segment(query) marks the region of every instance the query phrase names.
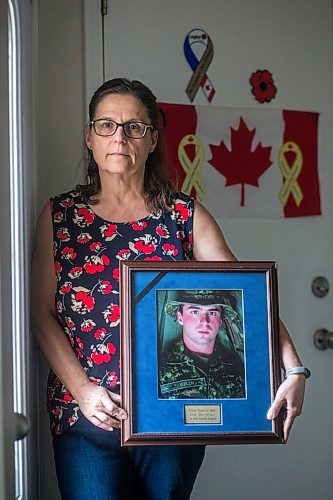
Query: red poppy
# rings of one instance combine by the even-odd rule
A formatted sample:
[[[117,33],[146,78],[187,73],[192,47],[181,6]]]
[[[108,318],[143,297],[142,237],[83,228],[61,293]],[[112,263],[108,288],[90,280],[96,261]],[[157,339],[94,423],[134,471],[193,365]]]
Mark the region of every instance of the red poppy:
[[[70,240],[70,237],[69,232],[67,228],[60,228],[58,232],[57,230],[57,236],[61,241],[65,242]]]
[[[55,261],[54,265],[56,274],[57,274],[59,278],[59,276],[62,270],[62,265],[57,261]]]
[[[84,332],[90,332],[96,325],[94,321],[90,319],[86,319],[88,320],[84,320],[81,324],[81,330]]]
[[[61,203],[60,201],[60,204],[61,206],[66,207],[70,207],[74,205],[74,200],[69,198],[64,199]]]
[[[111,386],[113,386],[117,385],[117,382],[118,378],[116,374],[116,372],[112,371],[114,372],[109,372],[107,378],[107,384]]]
[[[102,247],[102,243],[100,242],[93,242],[89,247],[91,251],[93,251],[98,252]]]
[[[80,227],[84,227],[90,225],[91,225],[94,220],[94,214],[91,210],[84,208],[77,208],[79,209],[74,209],[74,214],[73,222],[79,226]]]
[[[106,333],[106,329],[104,328],[99,328],[99,330],[98,328],[94,334],[94,337],[98,340],[102,339],[104,338]]]
[[[161,261],[162,259],[162,258],[156,255],[155,256],[149,257],[145,257],[144,260],[147,261]]]
[[[268,102],[275,98],[277,91],[272,75],[272,73],[267,70],[258,70],[250,76],[250,83],[252,86],[252,93],[257,101],[261,103]]]
[[[159,224],[157,228],[156,227],[156,232],[159,236],[167,238],[169,238],[170,235],[168,230],[166,226],[163,224]]]
[[[91,357],[94,362],[98,365],[99,365],[105,362],[105,363],[109,362],[111,358],[109,354],[107,353],[103,354],[98,352],[93,352]]]
[[[118,282],[120,281],[119,274],[119,268],[115,268],[112,273],[113,279],[114,279]]]
[[[56,212],[53,217],[54,222],[59,223],[63,220],[63,213],[61,212]]]
[[[65,320],[68,327],[69,328],[72,330],[75,330],[75,324],[70,317],[66,317]]]
[[[112,290],[113,287],[112,286],[110,283],[110,281],[105,280],[103,281],[102,281],[100,285],[99,290],[103,295],[110,294]]]
[[[82,244],[87,243],[90,239],[91,241],[92,237],[89,233],[85,233],[81,232],[79,236],[77,238],[77,242]]]
[[[176,256],[179,252],[179,250],[174,246],[176,245],[166,243],[162,246],[163,254],[171,256]]]
[[[129,249],[123,249],[118,252],[117,257],[120,260],[128,260],[130,256],[130,252],[131,253]]]
[[[103,315],[107,323],[110,323],[111,326],[115,326],[119,323],[120,319],[120,309],[118,305],[116,304],[110,304],[104,312],[103,310]]]
[[[68,260],[73,260],[75,259],[77,255],[74,250],[74,248],[70,247],[66,247],[62,250],[61,255],[62,253],[62,258],[64,258]]]
[[[76,293],[75,298],[72,294],[72,309],[80,314],[84,314],[89,311],[93,309],[95,305],[95,301],[93,297],[86,292],[82,291],[80,291]]]
[[[72,268],[68,275],[71,279],[73,279],[77,278],[81,275],[83,271],[82,272],[82,267],[76,267]]]
[[[190,212],[188,208],[186,207],[184,203],[178,202],[180,203],[175,203],[174,210],[177,220],[179,217],[181,221],[184,222],[188,220]]]
[[[136,251],[136,253],[141,252],[139,253],[149,254],[153,253],[156,250],[157,246],[157,240],[150,235],[146,234],[145,236],[139,238],[135,238],[135,241],[134,248]],[[131,242],[130,245],[131,247]]]
[[[107,239],[110,238],[112,238],[115,234],[117,229],[117,225],[111,224],[105,224],[107,225],[103,225],[100,229],[101,229],[102,236]]]
[[[107,343],[107,348],[110,354],[114,355],[116,352],[116,348],[114,344],[112,343]]]
[[[133,221],[129,223],[132,225],[133,230],[137,231],[141,231],[148,226],[146,221],[142,221],[134,222]]]
[[[72,284],[69,282],[65,282],[63,286],[60,288],[60,292],[61,294],[65,294],[69,292],[72,288]]]
[[[84,266],[84,270],[89,274],[94,274],[98,272],[103,272],[106,266],[110,265],[110,260],[107,256],[103,255],[99,256],[96,255],[92,256],[90,260],[88,260]]]

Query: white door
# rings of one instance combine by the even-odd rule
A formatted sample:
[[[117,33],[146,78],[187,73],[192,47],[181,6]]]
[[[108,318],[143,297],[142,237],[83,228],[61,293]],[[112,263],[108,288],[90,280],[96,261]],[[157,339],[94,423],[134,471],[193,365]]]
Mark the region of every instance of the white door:
[[[185,90],[192,73],[183,55],[183,42],[187,33],[197,27],[208,32],[214,44],[214,57],[209,69],[209,75],[215,86],[216,93],[213,104],[237,107],[264,106],[254,102],[249,83],[250,74],[258,69],[268,69],[273,72],[278,90],[276,99],[263,107],[313,111],[320,112],[319,139],[319,166],[321,186],[322,216],[286,220],[224,219],[221,213],[214,213],[231,247],[240,260],[276,260],[279,264],[280,314],[289,328],[303,362],[311,368],[313,375],[308,382],[303,416],[296,421],[289,443],[285,446],[258,445],[221,447],[209,447],[205,461],[194,490],[193,499],[278,500],[282,497],[296,500],[333,499],[333,490],[330,483],[333,443],[331,430],[333,410],[331,383],[333,376],[333,350],[319,351],[314,347],[313,334],[319,328],[333,329],[332,292],[320,300],[311,293],[311,281],[318,275],[325,276],[333,285],[333,203],[332,132],[333,128],[332,13],[332,0],[251,0],[192,0],[108,2],[108,11],[101,22],[99,1],[85,1],[87,62],[87,96],[91,93],[103,79],[103,52],[105,79],[122,76],[141,80],[150,86],[161,101],[189,103]],[[193,103],[208,105],[204,96],[199,92]],[[100,47],[103,29],[104,33],[104,48]]]
[[[33,175],[32,167],[33,147],[33,130],[31,106],[32,86],[31,58],[32,2],[10,0],[0,2],[0,33],[1,38],[0,73],[1,83],[0,106],[2,110],[0,128],[1,185],[0,206],[1,213],[0,264],[0,415],[0,500],[26,500],[36,498],[37,494],[36,467],[36,435],[35,430],[36,402],[35,363],[29,326],[29,252],[30,242]],[[29,426],[33,429],[28,436]]]

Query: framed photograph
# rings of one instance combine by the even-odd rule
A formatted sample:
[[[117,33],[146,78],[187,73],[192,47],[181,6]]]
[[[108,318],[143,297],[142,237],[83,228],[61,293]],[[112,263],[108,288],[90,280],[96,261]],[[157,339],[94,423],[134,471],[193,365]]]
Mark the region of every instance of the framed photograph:
[[[122,405],[130,417],[121,424],[121,445],[189,444],[283,443],[282,416],[273,421],[267,420],[266,415],[281,382],[277,273],[275,262],[217,262],[121,261],[121,369]]]

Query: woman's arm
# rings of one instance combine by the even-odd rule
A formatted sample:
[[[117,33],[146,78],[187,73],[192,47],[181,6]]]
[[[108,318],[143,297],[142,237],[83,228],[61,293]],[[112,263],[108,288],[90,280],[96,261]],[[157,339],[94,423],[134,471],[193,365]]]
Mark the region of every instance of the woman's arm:
[[[237,259],[230,250],[218,225],[214,219],[204,207],[196,201],[195,205],[193,227],[193,254],[195,260],[228,261],[234,261]],[[272,419],[276,418],[283,405],[286,409],[287,413],[284,423],[284,439],[287,441],[291,427],[296,417],[301,414],[304,396],[305,380],[304,374],[291,376],[280,385],[275,398],[267,415],[267,418]],[[302,365],[292,341],[284,324],[280,320],[280,343],[282,359],[282,365],[285,370],[291,367]]]
[[[112,430],[112,427],[119,427],[119,418],[126,418],[126,413],[118,406],[120,402],[120,396],[96,385],[91,382],[74,352],[65,334],[61,328],[56,318],[55,303],[56,277],[53,258],[53,231],[49,204],[46,204],[42,212],[37,225],[36,241],[32,264],[32,308],[34,329],[37,340],[52,369],[56,374],[78,403],[83,414],[96,425],[107,430]]]

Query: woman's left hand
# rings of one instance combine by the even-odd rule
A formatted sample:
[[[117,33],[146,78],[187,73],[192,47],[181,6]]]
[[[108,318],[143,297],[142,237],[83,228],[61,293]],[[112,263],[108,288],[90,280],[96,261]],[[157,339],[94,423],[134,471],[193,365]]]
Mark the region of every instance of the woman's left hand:
[[[275,398],[267,414],[267,419],[272,420],[277,417],[283,406],[286,411],[286,416],[284,422],[284,440],[287,442],[291,428],[296,417],[300,415],[302,411],[305,387],[305,376],[300,374],[301,375],[291,375],[280,385]]]

